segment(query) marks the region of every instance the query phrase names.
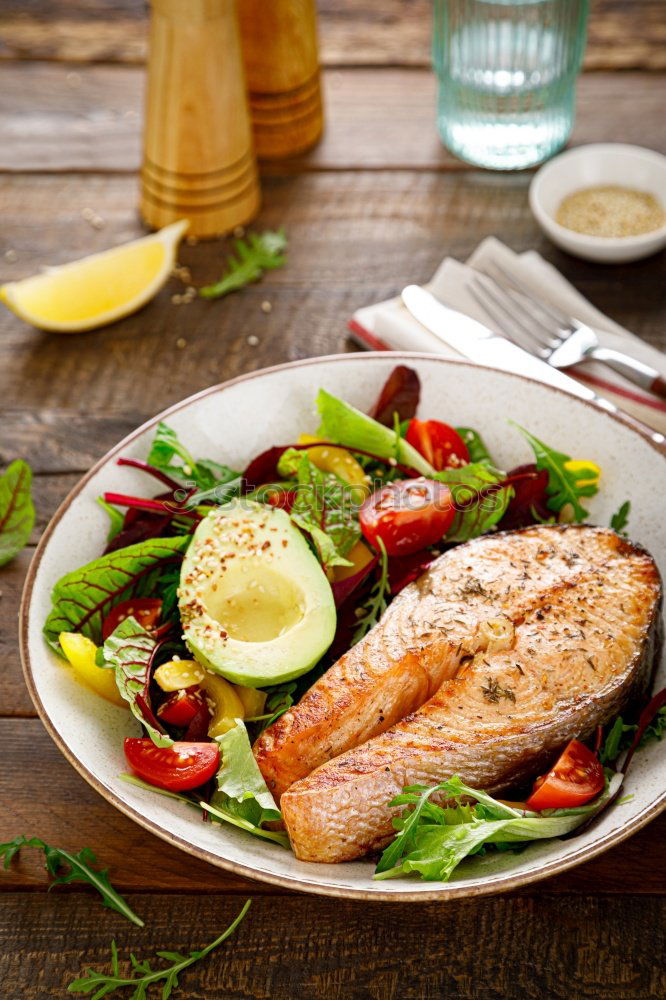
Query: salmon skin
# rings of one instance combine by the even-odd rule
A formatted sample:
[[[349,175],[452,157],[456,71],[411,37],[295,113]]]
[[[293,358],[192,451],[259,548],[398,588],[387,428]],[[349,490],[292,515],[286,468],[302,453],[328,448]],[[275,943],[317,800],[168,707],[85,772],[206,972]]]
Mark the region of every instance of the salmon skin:
[[[661,579],[651,555],[607,529],[584,526],[539,526],[481,537],[441,555],[423,576],[398,596],[377,626],[330,669],[297,704],[262,735],[255,746],[256,759],[270,787],[280,796],[283,816],[297,858],[328,863],[350,860],[383,846],[392,835],[390,800],[408,783],[434,784],[457,773],[468,784],[496,793],[548,768],[556,752],[575,736],[583,739],[648,691],[660,642]]]

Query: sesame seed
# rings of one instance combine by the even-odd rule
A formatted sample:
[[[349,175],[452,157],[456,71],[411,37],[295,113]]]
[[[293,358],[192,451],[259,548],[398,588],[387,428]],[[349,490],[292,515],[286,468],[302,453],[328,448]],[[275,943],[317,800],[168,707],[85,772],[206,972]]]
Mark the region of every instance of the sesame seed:
[[[4,254],[4,259],[9,263],[13,263],[17,261],[18,255],[16,251],[12,249],[7,249]]]
[[[259,343],[259,339],[256,335],[251,335],[247,337],[247,343],[249,346],[256,347]]]
[[[262,312],[266,314],[270,313],[272,309],[272,305],[270,301],[266,300],[261,303],[261,308]]]
[[[179,349],[183,349],[185,348],[187,344],[187,340],[186,339],[181,337],[176,342],[176,347]]]

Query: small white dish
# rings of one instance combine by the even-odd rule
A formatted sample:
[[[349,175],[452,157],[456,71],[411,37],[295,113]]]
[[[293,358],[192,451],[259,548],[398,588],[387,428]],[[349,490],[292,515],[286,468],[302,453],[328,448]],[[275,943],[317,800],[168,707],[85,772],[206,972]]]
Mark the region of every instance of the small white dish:
[[[320,386],[363,409],[375,398],[396,363],[416,368],[422,385],[420,415],[479,428],[492,454],[504,469],[530,460],[531,451],[519,433],[505,422],[508,416],[567,453],[596,461],[603,469],[603,489],[589,504],[592,522],[606,524],[621,502],[631,497],[630,533],[633,540],[645,544],[666,572],[666,528],[662,500],[666,469],[665,454],[633,422],[555,388],[515,375],[433,355],[387,352],[307,359],[246,375],[203,391],[171,407],[120,442],[85,475],[59,508],[40,541],[27,576],[20,615],[21,651],[28,688],[45,726],[67,759],[105,799],[140,825],[190,855],[236,873],[294,890],[370,900],[442,900],[514,889],[566,870],[621,842],[666,808],[666,743],[653,743],[638,754],[625,783],[625,798],[575,838],[537,842],[518,855],[511,852],[467,860],[448,883],[421,882],[408,878],[374,882],[374,866],[368,859],[336,866],[298,861],[291,852],[236,829],[206,823],[187,806],[125,782],[118,777],[126,768],[122,747],[124,737],[138,734],[137,724],[128,713],[81,687],[45,643],[41,629],[51,605],[50,592],[58,577],[99,555],[107,532],[106,516],[94,500],[103,491],[117,489],[138,494],[148,486],[142,472],[115,464],[119,455],[145,459],[158,420],[164,417],[193,451],[242,469],[251,456],[274,444],[292,442],[301,431],[314,431],[318,421],[314,399]],[[654,685],[657,690],[666,685],[666,667],[663,663]]]
[[[542,230],[560,248],[583,259],[607,263],[620,263],[641,259],[657,252],[666,246],[666,222],[658,229],[639,235],[623,237],[602,237],[585,235],[564,227],[555,221],[555,215],[563,199],[578,190],[599,185],[619,185],[650,193],[666,208],[666,156],[648,149],[628,144],[607,143],[585,145],[564,152],[543,166],[534,176],[529,189],[529,202],[531,210]]]

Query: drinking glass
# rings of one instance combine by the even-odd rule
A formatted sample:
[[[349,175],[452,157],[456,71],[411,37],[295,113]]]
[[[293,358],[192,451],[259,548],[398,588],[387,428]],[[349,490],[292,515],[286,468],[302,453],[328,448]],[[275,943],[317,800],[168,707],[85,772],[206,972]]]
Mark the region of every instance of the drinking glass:
[[[502,170],[525,168],[545,160],[565,144],[574,121],[575,85],[585,46],[588,0],[434,0],[433,60],[438,80],[438,129],[443,142],[455,155],[475,165]]]

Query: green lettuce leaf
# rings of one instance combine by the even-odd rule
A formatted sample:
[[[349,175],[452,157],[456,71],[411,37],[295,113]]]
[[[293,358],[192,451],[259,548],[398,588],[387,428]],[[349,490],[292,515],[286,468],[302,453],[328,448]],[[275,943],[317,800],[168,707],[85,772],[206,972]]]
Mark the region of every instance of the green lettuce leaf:
[[[31,493],[32,473],[30,467],[25,461],[19,459],[12,462],[0,478],[0,566],[5,565],[24,548],[28,541],[34,524],[35,514]]]
[[[456,511],[453,523],[446,535],[446,542],[463,542],[486,532],[502,518],[514,491],[512,486],[503,487],[486,495],[478,496],[482,492],[504,480],[504,474],[485,462],[481,461],[456,468],[447,468],[435,474],[434,478],[448,485],[451,490]]]
[[[548,496],[547,507],[557,513],[568,504],[572,508],[576,522],[583,522],[590,513],[581,505],[581,498],[593,497],[598,491],[598,486],[593,482],[584,483],[584,479],[595,479],[599,471],[593,466],[581,468],[574,472],[566,467],[566,463],[571,461],[571,456],[549,447],[515,422],[510,421],[522,433],[533,449],[538,470],[547,470],[549,481],[546,490]]]
[[[333,474],[318,469],[305,453],[296,449],[288,449],[279,460],[278,471],[280,475],[297,477],[296,495],[290,515],[292,519],[300,528],[311,536],[321,562],[326,568],[338,565],[350,565],[346,557],[361,536],[358,520],[358,503],[355,498],[353,489]]]
[[[80,631],[99,645],[102,633],[102,622],[113,606],[130,597],[138,596],[153,573],[159,574],[169,562],[179,561],[190,541],[189,536],[150,539],[107,554],[63,576],[52,590],[52,609],[48,616],[43,629],[47,641],[59,655],[63,655],[58,642],[60,632]]]
[[[351,450],[358,449],[369,452],[386,460],[394,459],[398,462],[414,469],[425,476],[431,477],[435,471],[425,458],[403,438],[393,430],[379,423],[347,403],[333,396],[322,388],[317,395],[317,406],[321,419],[321,423],[318,433],[325,440],[344,446]]]
[[[201,804],[214,818],[239,827],[254,835],[289,847],[289,842],[286,832],[264,829],[264,824],[281,820],[281,814],[265,782],[254,757],[245,725],[239,718],[234,728],[217,738],[221,755],[221,763],[217,776],[217,789],[210,802]]]
[[[617,790],[623,779],[622,774],[615,774],[599,797],[589,804],[570,809],[546,810],[539,813],[511,807],[494,799],[486,793],[468,786],[457,776],[432,787],[410,786],[390,803],[391,807],[406,805],[405,811],[393,821],[398,834],[381,856],[374,877],[378,879],[394,878],[415,872],[425,880],[447,881],[462,860],[485,849],[490,844],[499,850],[516,848],[531,841],[564,836],[589,819]],[[434,793],[455,804],[440,806],[429,800]],[[464,804],[469,797],[477,803],[472,806]]]
[[[170,737],[156,728],[146,717],[137,701],[137,695],[143,696],[147,685],[148,673],[156,642],[153,636],[132,617],[128,617],[121,622],[112,634],[106,640],[103,647],[104,667],[114,669],[116,682],[120,694],[128,703],[132,714],[146,729],[155,746],[164,747],[172,746],[174,742]]]

